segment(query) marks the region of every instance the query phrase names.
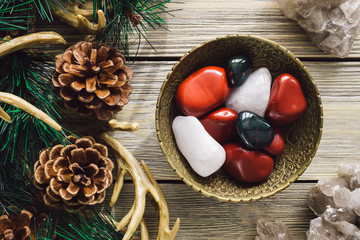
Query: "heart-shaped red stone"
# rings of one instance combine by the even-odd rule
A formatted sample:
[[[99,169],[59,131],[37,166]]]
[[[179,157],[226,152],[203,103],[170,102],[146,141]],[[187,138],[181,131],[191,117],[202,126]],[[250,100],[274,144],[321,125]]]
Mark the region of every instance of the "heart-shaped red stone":
[[[278,128],[274,128],[274,137],[272,142],[267,146],[263,148],[264,151],[273,156],[278,156],[282,154],[284,152],[285,146],[284,140],[280,129]]]
[[[296,120],[305,112],[307,105],[306,100],[302,91],[300,84],[296,78],[289,74],[282,74],[277,77],[273,83],[271,91],[270,98],[265,114],[266,118],[274,125],[283,125],[288,124]]]
[[[230,109],[226,108],[222,108],[215,111],[200,119],[199,119],[205,129],[216,141],[222,145],[225,143],[233,141],[237,138],[238,135],[236,127],[236,123],[237,113]]]
[[[230,88],[229,88],[227,83],[225,69],[219,67],[213,66],[209,66],[200,69],[193,73],[184,80],[179,86],[177,91],[176,98],[177,105],[182,112],[186,115],[194,116],[199,117],[209,112],[222,104],[227,98],[230,92]]]
[[[225,162],[223,166],[226,172],[232,177],[240,181],[245,182],[251,183],[264,181],[271,173],[273,168],[273,161],[272,157],[266,154],[259,151],[248,150],[244,148],[240,145],[236,143],[230,143],[223,146],[226,152],[226,158]]]

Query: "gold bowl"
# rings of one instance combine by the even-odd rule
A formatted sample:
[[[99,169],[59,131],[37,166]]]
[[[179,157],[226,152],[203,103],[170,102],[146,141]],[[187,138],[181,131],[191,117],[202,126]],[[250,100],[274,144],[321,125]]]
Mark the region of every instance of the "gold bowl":
[[[323,122],[323,113],[321,99],[317,86],[302,62],[286,49],[274,42],[260,37],[250,36],[231,35],[214,39],[206,42],[199,46],[194,48],[184,55],[173,67],[163,84],[158,97],[156,113],[156,130],[161,149],[170,165],[181,179],[195,190],[200,192],[206,196],[214,197],[220,200],[236,202],[254,200],[270,196],[286,188],[302,174],[310,163],[318,148],[322,132]],[[203,178],[195,173],[177,147],[172,129],[172,122],[176,116],[183,115],[176,105],[175,98],[179,84],[192,73],[205,66],[216,66],[225,67],[227,60],[235,55],[245,55],[251,58],[253,63],[253,71],[261,67],[267,67],[271,73],[273,81],[281,73],[288,73],[297,78],[300,83],[308,105],[305,113],[296,121],[282,128],[283,135],[285,142],[285,152],[278,157],[274,158],[274,167],[272,173],[264,182],[253,184],[248,184],[237,181],[230,177],[221,169],[209,177]]]

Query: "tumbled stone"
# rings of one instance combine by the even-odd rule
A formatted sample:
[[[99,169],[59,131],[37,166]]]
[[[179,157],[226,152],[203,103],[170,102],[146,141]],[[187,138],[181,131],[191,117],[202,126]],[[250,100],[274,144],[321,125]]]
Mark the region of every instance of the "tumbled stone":
[[[342,57],[346,57],[350,51],[354,40],[360,32],[360,4],[358,0],[277,0],[285,16],[294,20],[308,33],[312,41],[321,49],[326,52]]]
[[[240,144],[236,143],[229,143],[224,145],[224,147],[226,154],[226,158],[225,163],[223,167],[228,174],[235,179],[244,182],[251,183],[260,182],[266,180],[271,173],[273,169],[273,161],[272,157],[266,154],[259,151],[254,150],[250,150],[243,148]]]
[[[254,149],[258,149],[264,147],[268,145],[273,141],[274,135],[274,131],[269,122],[264,118],[252,112],[248,111],[239,112],[236,120],[236,124],[237,130],[241,139],[248,148]]]
[[[175,137],[176,143],[179,149],[186,159],[194,171],[202,177],[206,177],[212,174],[222,167],[225,161],[225,157],[226,157],[224,148],[209,135],[204,128],[198,119],[192,116],[177,116],[174,120],[172,124],[172,129]]]
[[[200,69],[193,73],[189,76],[179,85],[176,96],[176,103],[179,108],[185,115],[199,117],[209,112],[224,103],[230,93],[230,88],[228,87],[225,70],[224,68],[213,66],[209,66]]]
[[[251,59],[246,56],[236,56],[231,58],[230,58],[227,63],[227,68],[226,70],[228,83],[230,87],[238,87],[242,85],[246,80],[251,73],[252,67],[252,63]]]
[[[226,108],[222,108],[210,113],[201,119],[199,119],[201,123],[205,129],[216,141],[222,145],[226,143],[231,141],[235,141],[238,136],[236,127],[236,123],[237,113],[230,109]]]
[[[278,220],[276,220],[273,222],[267,221],[263,219],[259,219],[257,222],[257,233],[260,235],[255,237],[256,240],[293,240],[293,237],[284,223]]]
[[[249,76],[243,85],[239,87],[234,89],[230,94],[226,101],[225,106],[233,110],[237,113],[243,111],[250,111],[259,115],[263,117],[269,100],[271,83],[272,81],[270,71],[266,68],[260,68]]]
[[[274,137],[271,143],[263,148],[264,151],[272,156],[279,156],[284,152],[285,148],[285,143],[280,129],[279,128],[275,128],[274,131]]]
[[[293,76],[289,74],[285,73],[278,76],[274,81],[271,90],[269,102],[265,114],[266,118],[274,125],[283,125],[291,123],[298,119],[305,111],[307,107],[306,99],[305,98],[300,84],[298,80]]]

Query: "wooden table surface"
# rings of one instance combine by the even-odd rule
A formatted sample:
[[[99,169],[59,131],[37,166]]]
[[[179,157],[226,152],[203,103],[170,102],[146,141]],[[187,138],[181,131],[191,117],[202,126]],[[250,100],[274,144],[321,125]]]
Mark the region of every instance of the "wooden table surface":
[[[275,0],[184,0],[180,2],[174,1],[166,6],[171,10],[181,10],[172,12],[174,16],[164,15],[168,30],[159,29],[149,31],[147,37],[157,51],[155,51],[143,40],[137,57],[134,62],[129,63],[134,73],[132,81],[133,92],[129,103],[115,116],[118,121],[140,122],[140,128],[134,132],[110,132],[110,135],[119,140],[139,161],[144,159],[163,191],[169,207],[171,226],[177,218],[181,218],[180,229],[176,239],[182,240],[219,239],[253,239],[256,235],[256,221],[260,218],[283,221],[296,239],[305,239],[310,220],[316,217],[307,206],[306,200],[309,186],[313,186],[319,179],[335,177],[338,164],[343,163],[351,164],[360,163],[359,147],[360,141],[360,128],[358,122],[360,115],[360,38],[356,39],[350,55],[343,60],[322,52],[310,40],[304,30],[293,21],[284,16]],[[319,148],[311,164],[295,183],[279,193],[265,199],[244,203],[227,203],[206,197],[192,189],[181,181],[168,164],[159,146],[155,128],[155,113],[157,97],[162,84],[175,62],[190,49],[208,40],[232,34],[253,35],[264,37],[277,42],[292,52],[303,61],[316,83],[322,98],[324,114],[324,128]],[[131,207],[134,193],[131,181],[127,181],[113,212],[118,219]],[[148,202],[145,217],[152,239],[157,235],[157,217],[152,205]],[[76,35],[77,31],[60,24],[54,28],[71,43],[77,41],[80,36]],[[132,46],[132,54],[136,51],[135,41]],[[45,26],[37,30],[51,30]]]

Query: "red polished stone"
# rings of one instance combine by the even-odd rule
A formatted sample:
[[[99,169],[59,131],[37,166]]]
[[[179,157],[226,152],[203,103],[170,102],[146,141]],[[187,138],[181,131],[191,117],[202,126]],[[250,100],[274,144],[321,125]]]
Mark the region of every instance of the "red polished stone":
[[[215,111],[200,119],[199,119],[205,129],[216,141],[222,145],[228,142],[233,141],[237,138],[238,134],[236,128],[236,121],[237,113],[230,109],[226,108],[222,108]]]
[[[186,115],[194,116],[199,117],[209,112],[222,104],[227,98],[230,92],[230,88],[229,88],[227,83],[225,70],[223,68],[214,66],[209,66],[200,69],[193,73],[184,80],[179,86],[177,91],[176,98],[177,105],[182,112]]]
[[[284,140],[282,136],[281,130],[279,128],[275,128],[274,131],[274,137],[272,142],[267,146],[263,148],[264,151],[273,156],[278,156],[280,155],[284,152],[285,146]]]
[[[235,143],[230,143],[223,146],[226,152],[226,158],[225,162],[223,166],[226,172],[232,177],[240,181],[249,183],[258,182],[264,181],[271,173],[273,168],[273,161],[272,157],[262,152],[258,151],[247,150],[240,145]]]
[[[277,125],[284,125],[292,122],[299,118],[306,110],[307,104],[301,88],[300,84],[296,78],[289,74],[282,74],[276,78],[273,84],[271,91],[270,98],[265,114],[265,118],[269,120],[272,124]]]

